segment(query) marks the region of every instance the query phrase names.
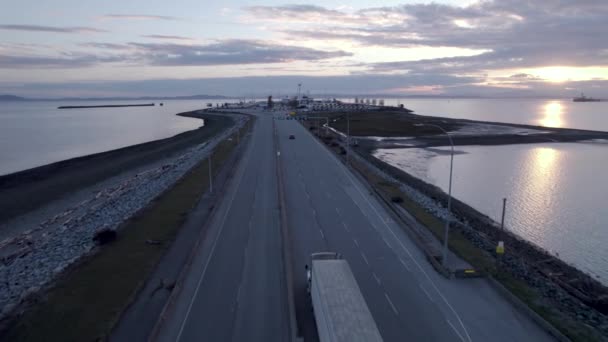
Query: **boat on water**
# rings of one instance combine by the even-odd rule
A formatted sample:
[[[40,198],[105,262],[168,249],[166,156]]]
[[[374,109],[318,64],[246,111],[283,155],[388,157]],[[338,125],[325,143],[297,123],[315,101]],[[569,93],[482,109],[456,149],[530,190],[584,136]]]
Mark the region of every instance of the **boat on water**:
[[[585,96],[582,92],[581,95],[581,96],[573,98],[573,102],[599,102],[603,100]]]

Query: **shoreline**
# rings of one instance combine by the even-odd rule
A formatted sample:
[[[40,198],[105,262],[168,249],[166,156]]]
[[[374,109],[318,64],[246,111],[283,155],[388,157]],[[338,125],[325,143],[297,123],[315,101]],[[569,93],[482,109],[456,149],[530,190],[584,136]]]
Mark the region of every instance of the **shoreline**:
[[[6,224],[0,224],[1,229],[10,228],[9,235],[0,239],[0,258],[5,266],[0,273],[6,281],[0,284],[0,321],[31,296],[53,285],[54,280],[85,257],[97,252],[101,243],[96,240],[99,232],[112,231],[122,234],[121,227],[158,200],[159,196],[174,188],[185,175],[191,174],[191,170],[214,151],[223,141],[246,123],[246,119],[230,115],[220,116],[196,112],[187,114],[206,118],[214,123],[185,135],[188,139],[184,141],[184,134],[176,138],[163,139],[160,148],[157,142],[147,143],[148,151],[141,147],[120,149],[118,153],[110,154],[121,163],[114,165],[104,152],[105,158],[101,161],[93,156],[85,157],[88,162],[69,165],[65,169],[53,172],[64,172],[58,179],[54,175],[42,181],[24,184],[24,186],[37,186],[39,191],[56,191],[48,195],[60,198],[43,203],[39,209],[31,210]],[[105,178],[101,181],[89,184],[82,180],[69,186],[61,181],[66,177],[74,177],[103,167],[100,162],[108,164],[113,168],[104,170],[115,172],[102,174]],[[136,165],[132,158],[126,158],[131,164],[124,162],[125,154],[137,154],[148,154],[146,159],[134,159],[141,164]],[[30,265],[36,265],[37,272],[30,272]],[[176,209],[177,219],[184,207]],[[192,191],[185,188],[186,192],[192,196]]]
[[[85,155],[60,161],[0,176],[0,209],[0,225],[8,221],[40,207],[45,204],[58,199],[80,188],[92,185],[128,170],[168,157],[188,147],[193,146],[210,132],[230,124],[230,119],[207,114],[200,110],[175,114],[179,116],[205,120],[206,125],[193,130],[180,133],[171,137],[151,141],[102,152]]]

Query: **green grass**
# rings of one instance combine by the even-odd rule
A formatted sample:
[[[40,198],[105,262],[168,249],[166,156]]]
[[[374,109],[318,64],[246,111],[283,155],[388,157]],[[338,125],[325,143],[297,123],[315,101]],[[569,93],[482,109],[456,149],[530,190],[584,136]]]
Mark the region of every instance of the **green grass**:
[[[200,163],[171,189],[166,192],[122,227],[116,241],[104,247],[96,254],[64,274],[54,287],[49,290],[43,301],[34,305],[10,328],[2,339],[9,341],[82,341],[105,340],[123,311],[136,294],[174,239],[189,212],[196,204],[199,198],[208,189],[208,165],[206,160]],[[215,166],[214,174],[219,171],[219,167],[229,156],[236,146],[236,138],[230,141],[225,140],[219,144],[213,154],[212,161]],[[144,243],[148,239],[163,241],[162,245],[152,245]],[[251,122],[242,131],[244,132],[251,126]]]
[[[410,114],[405,112],[393,111],[369,111],[367,112],[354,112],[349,114],[350,120],[350,133],[354,136],[374,136],[393,137],[414,136],[443,134],[437,128],[426,126],[416,126],[421,123],[429,123],[440,124],[444,129],[451,130],[456,129],[462,125],[449,119],[439,119]],[[346,113],[335,112],[337,113],[324,113],[319,116],[330,117],[330,125],[334,128],[343,132],[347,132],[347,117]]]

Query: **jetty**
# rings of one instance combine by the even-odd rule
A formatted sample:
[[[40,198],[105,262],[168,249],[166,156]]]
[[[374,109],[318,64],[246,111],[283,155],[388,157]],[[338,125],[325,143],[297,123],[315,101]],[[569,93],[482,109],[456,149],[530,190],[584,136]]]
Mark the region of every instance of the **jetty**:
[[[145,104],[128,104],[106,105],[101,105],[79,106],[61,106],[57,108],[59,109],[72,109],[93,108],[107,108],[128,107],[144,107],[155,106],[155,104],[153,103],[149,103]]]

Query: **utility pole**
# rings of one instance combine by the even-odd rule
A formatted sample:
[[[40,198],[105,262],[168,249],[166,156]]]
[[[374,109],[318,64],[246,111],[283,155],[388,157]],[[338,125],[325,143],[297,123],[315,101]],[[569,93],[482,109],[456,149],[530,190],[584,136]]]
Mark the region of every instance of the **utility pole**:
[[[440,126],[433,124],[415,124],[415,126],[428,126],[437,128],[445,134],[449,140],[451,146],[450,165],[449,181],[448,190],[448,198],[447,207],[448,215],[446,215],[445,224],[444,235],[442,259],[442,265],[446,268],[448,268],[447,260],[448,258],[448,243],[450,224],[451,217],[452,183],[453,168],[454,152],[454,144],[451,135],[445,129]]]
[[[504,223],[505,215],[506,203],[507,199],[505,198],[503,198],[502,218],[501,221],[501,231],[504,231]]]
[[[212,153],[211,151],[208,157],[209,177],[209,185],[210,193],[213,193],[213,188],[212,169]]]
[[[346,143],[347,147],[346,152],[346,157],[347,165],[349,164],[350,154],[350,114],[351,113],[347,112],[347,139]]]

